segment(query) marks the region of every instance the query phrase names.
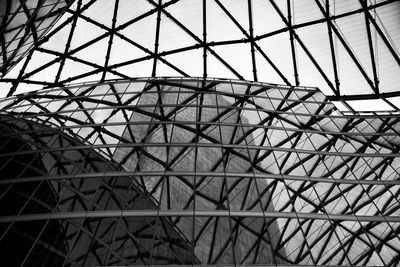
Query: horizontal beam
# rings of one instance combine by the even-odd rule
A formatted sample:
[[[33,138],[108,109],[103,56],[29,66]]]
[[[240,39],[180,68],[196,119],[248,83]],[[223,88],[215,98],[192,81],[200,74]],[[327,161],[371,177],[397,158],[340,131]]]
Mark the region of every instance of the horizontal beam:
[[[218,217],[230,217],[261,218],[303,219],[337,221],[372,222],[400,223],[400,216],[375,216],[363,215],[341,214],[309,213],[284,212],[264,211],[250,211],[244,210],[240,211],[220,210],[106,210],[104,211],[86,211],[60,212],[36,214],[31,214],[11,216],[6,216],[0,217],[0,223],[23,222],[47,220],[74,219],[83,219],[123,217],[125,218],[134,217]]]
[[[325,129],[323,130],[316,130],[309,128],[298,128],[273,126],[266,124],[257,124],[241,123],[223,122],[201,121],[182,121],[184,120],[164,121],[152,120],[150,121],[129,121],[93,123],[73,124],[66,126],[59,126],[52,128],[29,130],[20,130],[19,133],[24,134],[30,134],[34,133],[36,135],[39,133],[43,134],[48,133],[59,132],[60,130],[90,128],[96,128],[118,126],[131,126],[146,125],[150,126],[157,125],[164,125],[177,126],[181,125],[190,126],[198,125],[205,126],[221,126],[249,128],[253,129],[258,128],[266,130],[280,130],[288,132],[307,133],[338,136],[358,136],[369,137],[376,136],[381,137],[392,136],[397,137],[399,133],[393,132],[349,132],[337,130],[338,131],[333,131]],[[11,122],[16,120],[13,117],[8,119],[2,119],[3,122]],[[10,133],[8,134],[2,134],[1,137],[15,136],[15,133]],[[44,116],[44,113],[40,113],[40,116]],[[357,117],[361,119],[363,118]]]
[[[343,100],[341,101],[350,100],[368,100],[386,98],[396,97],[400,96],[400,91],[396,91],[392,92],[382,92],[378,94],[365,94],[351,95],[331,96],[326,96],[327,99],[331,101],[338,101]]]
[[[240,150],[247,151],[247,149],[252,150],[269,151],[288,152],[301,154],[305,154],[330,156],[353,157],[383,158],[395,158],[400,157],[400,153],[369,153],[345,152],[339,151],[335,152],[327,151],[321,151],[301,149],[280,147],[249,145],[230,144],[212,143],[118,143],[116,144],[106,144],[86,145],[82,145],[58,148],[51,148],[39,149],[32,151],[24,151],[4,153],[0,153],[0,158],[39,153],[49,153],[75,150],[96,149],[117,148],[115,149],[126,148],[143,148],[158,147],[162,148],[171,147],[184,147],[217,148],[232,150]]]
[[[137,177],[157,176],[161,177],[166,176],[172,177],[170,176],[204,176],[220,178],[233,178],[262,179],[264,180],[269,179],[287,181],[285,180],[296,181],[301,181],[315,183],[344,184],[369,185],[374,185],[381,186],[379,185],[391,186],[400,185],[400,180],[367,180],[345,179],[340,179],[306,176],[301,176],[282,174],[252,173],[212,172],[177,171],[137,171],[133,172],[117,171],[111,172],[102,172],[73,174],[66,174],[39,176],[12,178],[3,177],[0,180],[0,184],[10,184],[25,183],[43,181],[51,181],[77,179],[98,179],[115,178],[130,177],[128,178]]]

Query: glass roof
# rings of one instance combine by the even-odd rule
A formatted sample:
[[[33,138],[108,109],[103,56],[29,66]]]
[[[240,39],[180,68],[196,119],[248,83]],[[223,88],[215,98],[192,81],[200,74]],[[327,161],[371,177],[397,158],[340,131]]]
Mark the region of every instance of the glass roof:
[[[364,1],[326,0],[274,0],[266,1],[256,0],[244,1],[222,0],[202,1],[198,0],[146,1],[111,0],[83,0],[74,2],[47,34],[46,38],[39,39],[31,52],[0,80],[1,96],[11,95],[40,88],[71,83],[122,78],[174,76],[193,77],[212,77],[258,81],[280,84],[318,87],[336,103],[343,110],[399,110],[400,58],[400,0],[368,0]],[[370,102],[359,102],[366,99]]]
[[[21,155],[52,155],[46,163],[58,172],[56,176],[44,176],[47,181],[67,185],[74,182],[84,192],[68,199],[80,205],[98,193],[92,186],[88,188],[89,175],[99,181],[108,177],[129,178],[146,190],[148,196],[159,204],[157,211],[151,208],[147,216],[170,217],[173,224],[185,237],[175,241],[185,240],[194,245],[194,254],[203,265],[237,266],[254,264],[274,266],[304,265],[309,266],[341,265],[376,266],[398,266],[400,261],[400,189],[399,116],[342,116],[330,102],[316,89],[232,81],[190,79],[158,79],[126,80],[81,84],[10,97],[0,101],[2,116],[1,123],[17,130],[36,147],[32,152],[16,148],[14,155],[0,150],[0,158],[17,158]],[[102,197],[94,198],[99,205],[86,205],[78,210],[68,210],[67,216],[95,216],[96,211],[106,211],[109,216],[140,212],[139,206],[102,206]],[[84,166],[91,166],[88,155],[97,152],[123,169],[108,168],[95,171],[68,172],[71,162]],[[30,187],[46,181],[28,175],[12,179],[3,179],[3,184],[31,181]],[[74,136],[74,142],[62,142],[57,138],[50,138],[54,133]],[[112,241],[106,234],[101,234],[98,249]],[[123,187],[111,187],[116,194],[115,201],[121,199]],[[29,214],[19,214],[11,220],[33,219]],[[39,131],[34,127],[21,127],[22,123],[42,125]],[[81,245],[71,257],[80,256],[85,247]],[[4,144],[8,144],[14,134],[3,135]],[[75,151],[80,151],[74,161],[68,158]],[[34,215],[44,220],[48,214],[39,213]],[[37,135],[49,142],[36,142]],[[129,260],[127,254],[123,252],[121,258]],[[112,252],[119,256],[120,251],[116,249]],[[274,250],[273,263],[269,256]],[[94,265],[108,265],[100,261]]]

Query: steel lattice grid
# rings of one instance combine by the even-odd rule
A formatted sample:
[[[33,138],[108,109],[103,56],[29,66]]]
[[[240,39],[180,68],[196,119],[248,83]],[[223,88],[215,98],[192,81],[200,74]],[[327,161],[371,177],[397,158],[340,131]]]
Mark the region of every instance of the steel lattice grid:
[[[399,218],[399,118],[395,115],[344,116],[316,89],[234,81],[191,79],[146,79],[103,82],[56,88],[4,99],[1,104],[2,112],[8,114],[5,120],[20,120],[52,125],[46,130],[57,131],[80,140],[79,145],[73,142],[53,150],[57,155],[78,150],[99,155],[114,163],[117,167],[98,171],[102,177],[132,177],[135,184],[157,206],[144,210],[117,210],[104,208],[104,214],[82,207],[63,214],[53,208],[52,213],[17,215],[17,210],[1,219],[3,223],[32,220],[102,218],[128,218],[147,217],[166,218],[192,249],[196,260],[204,264],[232,264],[239,265],[272,263],[350,265],[397,265],[399,260]],[[2,179],[2,185],[11,186],[15,183],[29,183],[33,177]],[[38,155],[47,151],[47,147],[33,141],[34,151],[24,153]],[[67,181],[88,175],[66,171],[62,178]],[[57,176],[45,176],[34,182],[58,180]],[[37,131],[17,130],[25,137]],[[1,157],[13,157],[12,153],[2,153]]]

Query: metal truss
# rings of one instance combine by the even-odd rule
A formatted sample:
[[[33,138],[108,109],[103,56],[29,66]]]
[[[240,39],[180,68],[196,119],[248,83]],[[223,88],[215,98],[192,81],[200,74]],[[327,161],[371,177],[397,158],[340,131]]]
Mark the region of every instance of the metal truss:
[[[238,1],[234,4],[224,0],[198,1],[191,2],[180,0],[161,1],[153,0],[132,2],[125,0],[77,0],[60,21],[43,39],[37,41],[24,62],[12,73],[1,80],[9,96],[21,91],[24,84],[40,86],[55,86],[76,82],[121,78],[154,77],[165,76],[216,77],[268,82],[290,85],[311,85],[319,87],[334,100],[339,101],[362,99],[380,99],[393,110],[399,110],[399,106],[386,98],[400,95],[397,84],[400,76],[400,63],[398,21],[399,0],[372,1],[366,0],[352,1],[330,0],[324,1],[318,0],[297,2],[292,0],[282,1],[271,0],[267,1],[248,0]]]
[[[391,109],[399,111],[399,106],[388,99],[400,95],[397,87],[400,68],[398,18],[399,0],[373,1],[361,0],[350,3],[346,1],[305,1],[298,3],[292,0],[282,1],[264,1],[248,0],[231,4],[223,0],[185,2],[181,0],[161,1],[140,1],[134,4],[124,0],[105,1],[101,0],[77,0],[56,26],[41,41],[36,35],[30,19],[25,26],[25,35],[31,35],[34,41],[34,47],[19,68],[1,80],[9,96],[21,90],[24,84],[40,86],[54,86],[75,82],[116,78],[126,78],[168,76],[192,76],[234,78],[243,80],[262,81],[291,85],[312,85],[320,87],[333,100],[345,102],[349,100],[381,99]],[[61,12],[61,8],[51,14],[55,17]],[[2,69],[9,69],[6,63]]]
[[[211,265],[282,265],[319,266],[323,265],[398,266],[400,260],[399,241],[400,222],[399,181],[400,151],[400,117],[394,114],[378,115],[343,114],[318,90],[313,88],[209,79],[174,79],[151,78],[132,80],[119,80],[58,87],[3,99],[0,104],[2,130],[0,152],[1,208],[8,210],[0,216],[2,246],[21,224],[39,225],[26,250],[25,262],[39,246],[56,247],[62,260],[72,265],[90,264]],[[47,224],[55,232],[64,233],[63,244],[44,239]],[[87,257],[74,251],[80,242],[93,256]],[[18,204],[9,206],[9,194],[21,195]],[[45,206],[40,196],[41,191],[52,191]],[[172,259],[158,254],[168,248],[176,254]],[[8,173],[10,163],[25,166]]]

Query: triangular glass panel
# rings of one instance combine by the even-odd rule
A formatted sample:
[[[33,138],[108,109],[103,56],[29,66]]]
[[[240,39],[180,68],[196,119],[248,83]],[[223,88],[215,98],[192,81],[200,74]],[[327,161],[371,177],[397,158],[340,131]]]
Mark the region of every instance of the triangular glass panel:
[[[200,43],[183,29],[168,17],[162,13],[160,25],[159,40],[159,47],[158,49],[159,53],[166,52],[177,49],[182,47],[186,47],[194,45]],[[202,37],[199,38],[202,40]]]
[[[73,33],[69,50],[71,51],[86,45],[89,42],[107,33],[107,31],[92,23],[86,21],[86,20],[82,19],[78,19],[74,30]],[[109,40],[109,35],[106,36],[99,40],[107,39],[105,40]],[[69,33],[65,35],[68,37]],[[52,37],[49,39],[51,40],[54,38]]]
[[[247,44],[238,44],[230,45],[216,46],[212,48],[216,53],[240,75],[246,80],[253,80],[252,59],[250,51],[250,44],[246,43]],[[209,74],[212,76],[212,73]]]
[[[206,1],[207,15],[206,13],[207,21],[207,42],[215,41],[239,40],[245,38],[245,36],[238,26],[232,21],[221,7],[214,1]],[[221,3],[234,17],[244,30],[248,33],[248,22],[247,13],[243,11],[242,6],[243,4],[246,11],[247,9],[247,2],[243,1],[224,3],[226,1],[221,1]],[[238,14],[232,14],[232,12],[237,13],[238,7],[241,12]],[[239,14],[239,17],[235,16]],[[244,14],[244,20],[242,19]]]
[[[315,21],[323,18],[324,16],[323,14],[314,0],[304,0],[302,1],[291,1],[292,15],[292,24],[301,24],[310,21]],[[325,5],[321,3],[321,5],[324,9]]]
[[[139,20],[123,29],[119,30],[119,33],[140,45],[145,49],[150,50],[148,51],[154,52],[155,42],[156,29],[157,13],[146,16]]]
[[[157,60],[156,65],[156,76],[161,77],[169,77],[182,76],[182,74],[170,66],[163,62],[159,60]],[[152,59],[151,61],[153,61]]]
[[[296,32],[306,48],[325,74],[332,85],[335,86],[334,68],[332,60],[331,48],[329,43],[327,24],[317,24],[315,25],[301,28],[296,30]],[[298,60],[298,69],[300,77],[300,82],[302,85],[317,86],[325,92],[332,94],[332,89],[312,62],[309,56],[305,52],[299,44],[297,44]],[[310,66],[314,66],[311,69]]]
[[[200,39],[202,39],[203,29],[202,23],[198,23],[203,20],[203,11],[202,1],[194,0],[186,0],[184,1],[178,1],[172,5],[171,5],[166,8],[167,12],[168,12],[186,28],[192,32],[196,36]]]
[[[367,28],[365,18],[365,14],[361,13],[356,14],[338,19],[335,20],[335,25],[339,30],[341,35],[348,45],[357,59],[360,64],[363,68],[372,81],[373,79],[373,73],[371,57],[369,44],[368,39]]]
[[[376,39],[376,43],[375,48],[377,52],[376,61],[378,73],[380,92],[395,92],[399,90],[398,86],[395,85],[400,83],[400,66],[393,56],[389,50],[387,46],[383,41],[379,34]],[[398,53],[397,52],[397,56],[400,57]]]
[[[337,42],[337,60],[339,76],[340,84],[340,92],[342,95],[351,94],[369,94],[373,93],[373,90],[351,57],[348,52],[339,40]]]
[[[285,83],[284,79],[288,79],[284,76],[283,77],[276,71],[278,70],[272,67],[272,66],[259,51],[255,54],[256,60],[257,72],[257,76],[259,81],[264,82],[280,84],[285,84]]]
[[[182,76],[182,72],[190,76],[195,77],[199,77],[203,76],[203,49],[194,49],[196,50],[191,50],[173,54],[163,57],[165,60],[180,70],[182,71],[172,70],[164,70],[164,68],[167,65],[158,60],[157,69],[157,75],[164,76]],[[186,59],[190,58],[190,60]]]
[[[64,53],[68,38],[70,30],[71,30],[71,22],[62,27],[62,28],[49,38],[49,40],[42,44],[40,47],[46,49],[57,52]]]
[[[260,47],[275,65],[280,71],[288,80],[291,84],[295,84],[294,79],[294,73],[290,42],[290,37],[289,33],[282,33],[262,39],[257,42]]]
[[[147,1],[120,1],[118,7],[117,16],[116,27],[118,28],[123,25],[128,24],[133,20],[138,19],[136,18],[154,9],[153,13],[158,13],[155,11],[156,7]]]
[[[258,36],[272,32],[286,27],[286,25],[283,21],[270,2],[271,1],[252,1],[252,12],[253,22],[254,36]]]
[[[61,81],[78,76],[87,74],[92,75],[87,73],[94,71],[96,69],[88,65],[82,63],[67,59],[65,61],[63,69],[61,73],[60,80]]]
[[[83,15],[95,19],[95,21],[109,28],[111,28],[114,14],[115,5],[116,1],[118,2],[118,0],[101,0],[97,0],[87,9],[83,12]]]
[[[209,77],[224,78],[233,79],[237,79],[238,77],[226,66],[217,58],[211,53],[207,51],[207,76]]]
[[[109,65],[112,65],[117,64],[136,59],[148,56],[149,54],[144,51],[133,44],[128,42],[127,40],[124,40],[117,35],[113,35],[113,42],[111,48],[109,63]]]
[[[81,60],[87,61],[89,63],[93,63],[102,66],[105,64],[105,60],[107,52],[108,40],[108,36],[107,38],[103,38],[73,54],[72,56],[79,58]]]

